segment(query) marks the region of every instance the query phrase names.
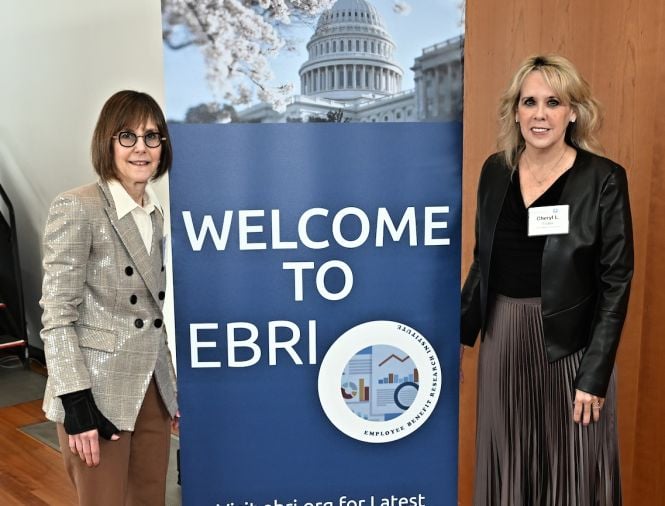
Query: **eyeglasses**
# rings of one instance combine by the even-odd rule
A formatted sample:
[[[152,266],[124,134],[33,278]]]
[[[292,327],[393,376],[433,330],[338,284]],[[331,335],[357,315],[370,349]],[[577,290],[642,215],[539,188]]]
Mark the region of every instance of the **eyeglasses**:
[[[144,139],[145,145],[150,148],[155,148],[160,146],[162,142],[166,140],[166,137],[162,137],[159,132],[149,132],[143,135],[138,135],[129,131],[122,131],[118,134],[111,137],[117,139],[121,146],[129,148],[134,146],[140,137]]]

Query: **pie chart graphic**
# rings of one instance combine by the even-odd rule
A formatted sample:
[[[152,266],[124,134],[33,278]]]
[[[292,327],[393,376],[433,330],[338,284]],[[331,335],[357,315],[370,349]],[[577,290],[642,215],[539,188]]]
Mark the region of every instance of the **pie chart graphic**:
[[[404,382],[397,387],[394,392],[394,402],[401,410],[406,411],[411,405],[414,401],[417,395],[419,387],[417,383],[411,382]]]
[[[351,399],[356,397],[358,392],[358,388],[356,384],[352,382],[344,382],[341,387],[341,391],[342,397],[346,400]]]

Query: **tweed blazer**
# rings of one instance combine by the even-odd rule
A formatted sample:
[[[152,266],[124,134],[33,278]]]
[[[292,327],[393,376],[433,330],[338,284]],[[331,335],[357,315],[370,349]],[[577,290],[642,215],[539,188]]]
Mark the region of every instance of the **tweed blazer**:
[[[150,256],[147,251],[131,213],[119,219],[107,183],[101,181],[62,193],[54,199],[49,211],[44,236],[42,315],[43,328],[41,332],[49,374],[44,399],[43,409],[50,420],[62,422],[65,417],[59,395],[90,388],[100,411],[121,430],[132,430],[152,375],[167,409],[172,417],[177,409],[175,375],[168,346],[162,311],[166,279],[163,264],[163,217],[157,208],[151,215],[153,223],[153,242]]]

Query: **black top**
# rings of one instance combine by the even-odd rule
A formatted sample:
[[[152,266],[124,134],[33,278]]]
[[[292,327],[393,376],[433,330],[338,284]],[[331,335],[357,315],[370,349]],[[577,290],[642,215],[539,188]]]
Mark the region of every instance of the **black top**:
[[[580,350],[585,349],[576,374],[574,388],[604,397],[609,383],[627,309],[634,264],[631,218],[626,171],[619,165],[608,159],[577,148],[577,158],[568,173],[558,204],[569,205],[569,233],[548,236],[542,253],[541,292],[542,327],[547,360],[551,363]],[[472,347],[480,333],[482,338],[486,337],[492,256],[496,227],[511,180],[511,172],[502,153],[495,153],[485,161],[479,179],[473,260],[461,293],[461,343]]]
[[[541,297],[541,280],[542,256],[547,236],[528,236],[528,209],[524,203],[520,188],[519,171],[515,170],[512,175],[511,182],[506,194],[496,227],[492,252],[489,285],[489,291],[515,298]],[[541,195],[529,207],[552,206],[559,204],[562,192],[569,173],[568,169]]]

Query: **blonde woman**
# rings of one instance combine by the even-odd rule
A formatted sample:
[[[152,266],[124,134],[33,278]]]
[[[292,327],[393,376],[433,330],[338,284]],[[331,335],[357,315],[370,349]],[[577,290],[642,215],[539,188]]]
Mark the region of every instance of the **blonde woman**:
[[[479,333],[481,337],[478,379],[477,451],[474,505],[616,505],[621,503],[616,417],[614,362],[627,307],[633,268],[632,228],[625,170],[601,154],[595,137],[600,121],[598,106],[587,84],[569,60],[558,55],[528,57],[517,71],[500,102],[500,151],[487,159],[482,170],[478,191],[474,260],[462,291],[461,344],[473,347]]]

